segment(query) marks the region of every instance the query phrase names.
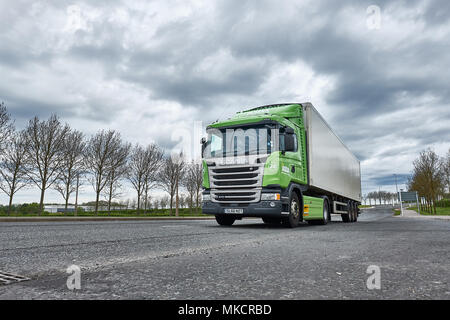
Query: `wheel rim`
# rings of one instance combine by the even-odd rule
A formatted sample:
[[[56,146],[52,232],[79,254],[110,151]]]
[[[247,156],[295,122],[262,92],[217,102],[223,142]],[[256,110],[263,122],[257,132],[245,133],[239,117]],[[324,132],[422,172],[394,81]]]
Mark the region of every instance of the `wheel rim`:
[[[325,202],[324,201],[323,207],[324,205],[323,212],[323,217],[324,221],[327,221],[328,219],[328,209]]]
[[[294,200],[292,200],[291,205],[291,214],[294,219],[296,219],[299,215],[299,208],[298,203]]]

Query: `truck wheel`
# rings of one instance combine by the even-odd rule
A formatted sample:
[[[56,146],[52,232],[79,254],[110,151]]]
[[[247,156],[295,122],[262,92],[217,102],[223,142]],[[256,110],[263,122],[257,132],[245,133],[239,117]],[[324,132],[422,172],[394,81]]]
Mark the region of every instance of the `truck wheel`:
[[[348,213],[346,214],[341,214],[342,221],[345,223],[353,222],[352,221],[352,203],[350,202],[349,201],[347,207]]]
[[[310,220],[306,222],[311,225],[325,225],[328,223],[329,219],[329,213],[328,204],[327,200],[324,199],[323,210],[323,219],[319,220]]]
[[[356,222],[357,218],[356,215],[357,215],[356,208],[356,204],[353,202],[351,202],[350,205],[351,210],[350,213],[351,211],[350,218],[350,222]]]
[[[354,222],[357,222],[358,218],[358,207],[357,203],[354,203]]]
[[[329,211],[328,202],[325,198],[324,200],[323,207],[323,219],[321,220],[319,220],[319,224],[322,225],[326,225],[328,223],[330,216]]]
[[[287,218],[283,219],[283,225],[289,228],[293,228],[297,227],[299,223],[300,215],[303,211],[303,208],[301,208],[299,199],[296,193],[292,192],[290,200],[289,211],[289,215]]]
[[[224,226],[232,226],[235,221],[237,219],[232,216],[220,215],[216,215],[215,217],[218,224]]]
[[[279,224],[281,223],[281,219],[277,218],[262,218],[263,222],[267,224]]]

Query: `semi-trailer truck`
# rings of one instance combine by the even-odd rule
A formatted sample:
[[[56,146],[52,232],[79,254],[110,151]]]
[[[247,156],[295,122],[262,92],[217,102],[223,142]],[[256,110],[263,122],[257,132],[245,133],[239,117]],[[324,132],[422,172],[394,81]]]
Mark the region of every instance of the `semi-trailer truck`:
[[[303,221],[313,224],[327,224],[333,215],[340,215],[343,222],[349,223],[356,222],[360,213],[358,207],[361,202],[361,185],[360,162],[325,121],[311,103],[290,103],[263,106],[240,112],[228,120],[213,123],[207,127],[207,137],[202,139],[203,187],[202,200],[203,214],[214,215],[219,225],[228,226],[245,217],[258,217],[268,224],[281,224],[293,228]]]

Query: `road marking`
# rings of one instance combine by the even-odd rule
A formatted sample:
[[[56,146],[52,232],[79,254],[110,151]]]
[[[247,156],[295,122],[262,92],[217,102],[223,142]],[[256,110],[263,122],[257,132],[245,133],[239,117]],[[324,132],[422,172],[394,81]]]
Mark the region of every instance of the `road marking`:
[[[20,282],[30,280],[29,278],[22,276],[14,274],[1,271],[0,272],[0,285],[5,285],[17,282]]]

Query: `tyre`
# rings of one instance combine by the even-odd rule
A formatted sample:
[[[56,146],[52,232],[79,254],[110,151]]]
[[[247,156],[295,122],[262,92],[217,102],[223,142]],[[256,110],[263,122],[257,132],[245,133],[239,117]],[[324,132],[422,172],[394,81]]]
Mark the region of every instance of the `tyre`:
[[[319,220],[312,220],[306,221],[309,223],[307,224],[316,225],[325,225],[328,223],[330,215],[329,211],[328,202],[325,198],[324,200],[323,207],[323,219]]]
[[[354,222],[357,222],[358,218],[358,207],[357,203],[354,203]]]
[[[218,224],[224,226],[231,226],[235,222],[236,218],[232,216],[220,215],[216,215],[215,217]]]
[[[329,211],[328,200],[324,199],[323,208],[323,219],[321,220],[319,220],[319,224],[322,225],[326,225],[329,221],[330,215]]]
[[[341,214],[342,221],[345,223],[346,223],[352,222],[352,211],[353,211],[351,206],[351,202],[348,202],[347,209],[348,213],[346,214]]]
[[[277,218],[265,218],[267,217],[263,218],[262,219],[265,224],[279,224],[281,223],[281,219]]]
[[[283,225],[289,228],[294,228],[298,226],[300,218],[300,214],[303,214],[303,209],[300,203],[300,201],[296,193],[292,192],[290,199],[289,211],[289,215],[287,218],[283,219]]]
[[[354,214],[355,212],[354,208],[354,204],[351,200],[348,205],[349,209],[349,215],[350,221],[352,224],[355,220]]]

